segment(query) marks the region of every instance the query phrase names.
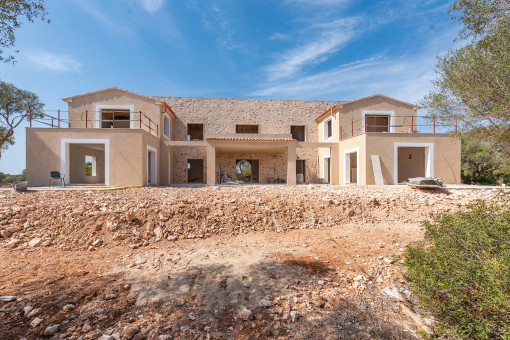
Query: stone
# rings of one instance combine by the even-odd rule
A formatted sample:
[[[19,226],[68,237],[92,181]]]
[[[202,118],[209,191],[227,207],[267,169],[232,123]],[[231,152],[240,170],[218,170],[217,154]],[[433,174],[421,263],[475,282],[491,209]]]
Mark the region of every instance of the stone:
[[[62,309],[65,311],[75,310],[73,309],[75,309],[75,305],[73,304],[69,304],[65,305]]]
[[[128,325],[123,329],[122,333],[122,337],[125,339],[131,339],[139,332],[140,328],[138,325]]]
[[[26,316],[34,309],[33,306],[29,305],[25,306],[23,309],[25,317]]]
[[[355,211],[353,210],[349,210],[348,215],[348,217],[351,217],[355,215]]]
[[[296,322],[299,317],[299,315],[297,311],[292,311],[290,312],[291,322]]]
[[[31,327],[37,327],[43,320],[41,318],[37,317],[33,319],[30,324]]]
[[[197,318],[191,313],[189,313],[188,318],[193,321]]]
[[[41,310],[40,308],[36,308],[34,309],[26,315],[29,318],[31,318],[35,316],[40,314]]]
[[[15,301],[18,298],[15,296],[0,296],[0,301],[7,302]]]
[[[91,331],[92,329],[91,325],[87,323],[85,323],[82,327],[81,329],[83,333],[87,333]]]
[[[42,243],[43,239],[41,238],[34,238],[28,243],[29,247],[36,247],[40,245]]]
[[[7,238],[11,236],[11,233],[9,231],[5,230],[1,230],[0,233],[0,234],[3,238]]]
[[[163,229],[159,226],[154,229],[154,233],[156,237],[156,239],[161,239],[163,236]]]
[[[8,227],[7,226],[6,230],[11,233],[13,233],[17,232],[21,230],[21,227],[18,225],[12,225]]]
[[[46,327],[43,334],[46,336],[50,336],[55,334],[57,333],[60,326],[60,324],[57,324],[53,325]]]
[[[251,320],[253,317],[253,315],[251,311],[245,306],[241,306],[241,308],[237,315],[240,318],[246,321]]]
[[[272,303],[271,302],[271,301],[267,299],[263,299],[259,301],[259,306],[262,307],[270,307]]]
[[[115,338],[113,336],[104,334],[105,335],[103,335],[99,338],[97,339],[100,340],[114,340]]]

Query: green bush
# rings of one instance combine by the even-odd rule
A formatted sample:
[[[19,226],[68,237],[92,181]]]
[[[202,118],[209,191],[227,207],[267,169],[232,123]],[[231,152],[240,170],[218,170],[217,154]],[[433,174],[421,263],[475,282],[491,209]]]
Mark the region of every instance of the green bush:
[[[25,181],[26,179],[25,170],[23,170],[21,174],[15,175],[6,174],[1,172],[0,173],[0,183],[9,183]]]
[[[435,216],[432,222],[424,221],[425,234],[424,241],[408,245],[404,260],[405,274],[421,306],[436,317],[437,334],[447,334],[455,337],[481,339],[510,339],[510,219],[509,196],[502,196],[499,202],[488,205],[482,202],[469,207],[466,211],[451,213],[443,213]]]

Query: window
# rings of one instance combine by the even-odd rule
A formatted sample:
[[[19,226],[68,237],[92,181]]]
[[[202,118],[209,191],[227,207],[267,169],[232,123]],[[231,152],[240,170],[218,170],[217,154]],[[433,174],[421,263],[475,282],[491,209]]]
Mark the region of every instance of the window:
[[[258,125],[236,125],[236,133],[244,133],[257,134],[258,132]]]
[[[164,114],[163,119],[163,130],[164,136],[168,139],[170,139],[170,119],[168,115],[166,114]]]
[[[188,140],[203,140],[203,124],[188,124]]]
[[[332,137],[332,118],[329,118],[329,119],[325,121],[323,125],[324,131],[324,140],[326,140]]]
[[[388,132],[389,126],[389,116],[387,115],[367,115],[365,116],[366,124],[366,132]]]
[[[305,126],[291,126],[291,130],[292,138],[297,140],[298,141],[305,141]]]
[[[130,128],[130,110],[122,109],[101,109],[101,128]]]
[[[91,156],[87,155],[85,157],[85,175],[88,176],[97,176],[96,171],[96,160],[97,160],[95,156]]]

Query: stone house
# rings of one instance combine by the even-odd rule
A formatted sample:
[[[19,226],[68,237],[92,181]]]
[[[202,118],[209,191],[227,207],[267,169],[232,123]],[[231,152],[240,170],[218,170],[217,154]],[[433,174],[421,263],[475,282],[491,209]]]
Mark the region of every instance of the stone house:
[[[327,101],[251,99],[163,97],[150,97],[115,87],[105,89],[62,99],[68,104],[68,118],[52,117],[52,128],[28,127],[26,133],[27,180],[30,186],[47,185],[50,171],[58,171],[65,175],[67,184],[134,185],[165,185],[191,183],[201,183],[212,185],[240,180],[258,183],[285,183],[291,185],[298,183],[367,184],[395,184],[410,177],[423,176],[442,177],[446,183],[460,183],[460,140],[453,135],[444,133],[417,133],[417,106],[378,94],[351,101]]]

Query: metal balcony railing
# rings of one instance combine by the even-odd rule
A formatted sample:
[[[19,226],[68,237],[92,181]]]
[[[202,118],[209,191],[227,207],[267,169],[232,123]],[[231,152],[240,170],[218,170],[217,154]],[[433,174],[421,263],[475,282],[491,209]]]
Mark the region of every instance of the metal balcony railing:
[[[371,115],[360,119],[351,121],[350,123],[339,126],[339,136],[341,140],[357,136],[366,133],[376,132],[389,133],[448,133],[457,132],[459,128],[458,120],[455,118],[455,124],[438,123],[438,119],[436,117],[424,116],[401,116]],[[376,118],[387,118],[388,123],[383,125],[370,123],[370,119],[375,117]]]
[[[106,111],[109,115],[111,111],[111,118],[104,117],[105,111],[76,111],[54,110],[41,110],[36,113],[28,112],[29,127],[71,128],[77,127],[89,129],[102,128],[119,128],[138,129],[146,131],[159,138],[159,125],[147,116],[144,112],[140,111],[135,112],[122,110],[123,114],[129,113],[129,118],[133,117],[136,119],[124,119],[116,116],[116,110]],[[70,112],[73,117],[81,117],[78,119],[69,119]],[[97,112],[103,119],[95,119]]]

